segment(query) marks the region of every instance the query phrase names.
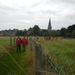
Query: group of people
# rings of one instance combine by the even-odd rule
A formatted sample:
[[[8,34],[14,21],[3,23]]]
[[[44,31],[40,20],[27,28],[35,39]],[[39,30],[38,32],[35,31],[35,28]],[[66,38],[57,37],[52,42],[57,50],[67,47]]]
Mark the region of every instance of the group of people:
[[[47,40],[51,40],[51,37],[47,36],[46,39]]]
[[[21,43],[25,52],[26,49],[27,48],[25,48],[28,43],[28,41],[24,36],[22,40],[19,36],[18,36],[16,40],[17,52],[21,50]]]

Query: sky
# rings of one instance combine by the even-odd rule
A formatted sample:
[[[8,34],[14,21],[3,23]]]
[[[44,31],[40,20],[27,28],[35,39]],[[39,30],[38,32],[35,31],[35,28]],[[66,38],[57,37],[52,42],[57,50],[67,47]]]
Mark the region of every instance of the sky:
[[[69,26],[73,24],[75,24],[75,0],[0,0],[0,30],[11,29],[21,29],[19,30],[25,29],[29,29],[30,27],[34,27],[34,25],[38,25],[41,29],[46,29],[48,28],[49,18],[51,21],[51,25],[53,30],[61,29],[63,27],[67,28]]]

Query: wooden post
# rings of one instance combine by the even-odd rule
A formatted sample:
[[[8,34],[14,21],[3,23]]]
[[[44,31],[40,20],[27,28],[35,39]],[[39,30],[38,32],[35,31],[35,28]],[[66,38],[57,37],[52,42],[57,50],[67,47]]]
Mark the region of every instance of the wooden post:
[[[15,44],[15,34],[14,36],[14,46]]]
[[[27,41],[28,39],[28,34],[27,36]]]
[[[32,41],[30,37],[29,41],[30,39],[30,50],[32,50]]]
[[[38,56],[38,46],[35,46],[35,75],[39,75],[39,72],[36,71],[39,70],[39,65],[38,60],[39,62],[38,58],[39,54]]]
[[[10,34],[10,46],[12,46],[12,36]]]

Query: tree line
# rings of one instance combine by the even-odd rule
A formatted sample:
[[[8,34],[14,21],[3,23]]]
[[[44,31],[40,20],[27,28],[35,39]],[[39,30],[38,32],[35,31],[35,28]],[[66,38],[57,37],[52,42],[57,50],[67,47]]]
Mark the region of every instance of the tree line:
[[[35,26],[31,28],[31,26],[27,31],[26,29],[22,30],[17,30],[16,34],[14,35],[19,36],[37,36],[35,35],[40,36],[51,36],[55,37],[60,36],[65,38],[68,37],[72,38],[70,37],[75,38],[75,24],[74,24],[72,25],[71,25],[66,28],[62,28],[59,30],[53,30],[49,31],[46,29],[42,29],[37,25],[33,25]]]

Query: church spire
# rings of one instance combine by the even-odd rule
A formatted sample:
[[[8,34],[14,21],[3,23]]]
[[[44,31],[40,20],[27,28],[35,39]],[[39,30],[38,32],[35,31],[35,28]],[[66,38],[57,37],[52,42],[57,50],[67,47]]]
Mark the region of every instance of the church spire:
[[[51,23],[51,19],[49,19],[48,27],[48,31],[51,31],[52,30]]]

